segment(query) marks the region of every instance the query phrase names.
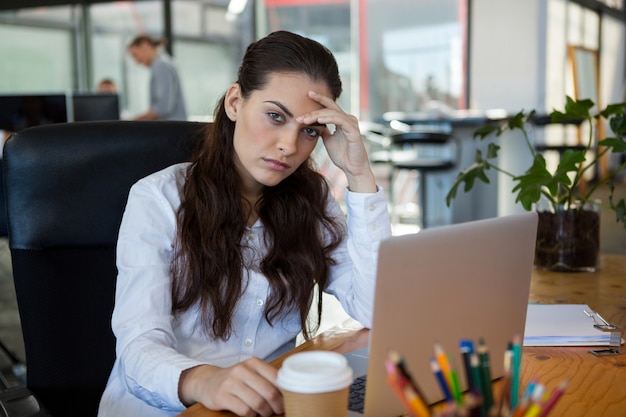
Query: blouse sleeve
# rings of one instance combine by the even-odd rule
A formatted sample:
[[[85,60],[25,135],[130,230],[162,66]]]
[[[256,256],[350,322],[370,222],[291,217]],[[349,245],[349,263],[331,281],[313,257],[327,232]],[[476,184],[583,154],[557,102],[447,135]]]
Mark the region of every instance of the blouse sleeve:
[[[356,193],[346,190],[347,218],[348,231],[347,237],[335,251],[334,258],[338,263],[332,267],[330,281],[326,289],[327,293],[333,294],[340,302],[347,313],[366,327],[371,327],[379,244],[382,240],[391,236],[391,228],[386,198],[383,190],[379,187],[377,193]],[[331,202],[332,208],[337,215],[342,215],[338,205]]]
[[[117,250],[117,261],[118,273],[115,306],[112,319],[112,327],[117,339],[116,352],[120,365],[119,376],[129,391],[149,404],[167,410],[179,411],[185,409],[178,396],[178,383],[181,372],[200,363],[176,351],[177,344],[172,325],[170,265],[173,253],[173,238],[175,231],[175,214],[179,198],[176,190],[161,185],[161,189],[153,182],[143,180],[132,186],[120,229]]]

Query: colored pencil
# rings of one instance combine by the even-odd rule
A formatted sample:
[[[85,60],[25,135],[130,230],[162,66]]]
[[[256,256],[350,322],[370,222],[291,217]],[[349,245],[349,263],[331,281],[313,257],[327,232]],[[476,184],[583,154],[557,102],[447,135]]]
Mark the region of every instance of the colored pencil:
[[[458,375],[454,367],[452,366],[450,371],[451,375],[452,385],[452,392],[455,402],[460,405],[463,403],[462,393],[459,382],[458,377]]]
[[[505,413],[506,409],[510,409],[510,405],[511,399],[510,400],[511,386],[511,372],[513,352],[512,351],[512,344],[509,344],[504,354],[504,365],[503,363],[504,375],[500,386],[496,409],[499,416]]]
[[[537,405],[541,400],[543,396],[545,388],[542,384],[535,383],[533,391],[530,395],[525,402],[518,404],[513,414],[514,417],[527,417],[527,415],[532,415],[537,412]]]
[[[511,392],[510,399],[511,397],[511,408],[516,408],[519,398],[520,376],[520,371],[522,350],[521,345],[522,342],[520,334],[516,334],[513,339],[512,349],[513,349],[512,367]]]
[[[430,365],[431,363],[431,369],[438,383],[446,401],[453,401],[453,399],[450,388],[439,366],[438,362],[435,358],[431,358]]]
[[[412,417],[417,417],[411,413],[411,408],[409,401],[404,391],[404,387],[401,380],[399,379],[399,375],[395,369],[395,365],[391,361],[387,360],[385,364],[387,371],[387,382],[394,392],[397,398],[402,402],[403,406],[407,412],[410,412]]]
[[[551,394],[550,396],[542,406],[541,412],[538,417],[546,417],[561,397],[565,390],[568,384],[568,381],[563,381]]]
[[[476,394],[478,393],[475,381],[474,383],[471,369],[470,356],[474,351],[473,341],[465,339],[460,341],[460,351],[464,368],[467,385],[468,390]]]
[[[413,389],[420,397],[424,398],[424,394],[408,370],[404,359],[401,355],[394,351],[390,351],[389,358],[394,364],[399,373],[403,375],[405,379],[409,382]]]
[[[452,392],[453,384],[451,374],[451,367],[447,356],[442,346],[437,342],[434,347],[435,353],[435,357],[437,361],[441,371],[444,376],[448,386]]]
[[[418,394],[414,392],[410,385],[406,385],[403,392],[408,404],[408,411],[413,415],[417,417],[430,417],[430,412],[427,406],[422,398]]]
[[[478,356],[480,363],[481,376],[483,389],[484,390],[482,394],[485,409],[489,410],[493,404],[493,398],[492,383],[490,365],[489,352],[487,347],[485,344],[483,339],[480,339],[478,349],[477,347]]]

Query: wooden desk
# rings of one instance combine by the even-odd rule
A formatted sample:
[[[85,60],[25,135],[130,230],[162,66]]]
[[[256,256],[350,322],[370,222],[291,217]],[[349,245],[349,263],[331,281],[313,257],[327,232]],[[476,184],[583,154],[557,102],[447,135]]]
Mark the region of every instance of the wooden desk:
[[[534,377],[538,377],[548,390],[552,390],[565,379],[569,379],[569,386],[560,401],[550,414],[550,417],[622,417],[626,415],[626,354],[607,357],[596,357],[590,354],[587,347],[527,347],[523,349],[522,372],[522,388]],[[529,302],[586,304],[598,311],[609,321],[626,328],[626,255],[605,255],[601,257],[601,269],[593,273],[562,273],[533,271]],[[291,353],[309,349],[324,349],[345,353],[367,345],[367,330],[356,327],[348,322],[343,326],[335,328],[296,348]],[[197,403],[176,417],[208,417],[233,416],[232,413],[210,411]],[[271,363],[279,368],[284,356]]]
[[[567,390],[549,417],[567,416],[572,417],[583,416],[622,417],[626,415],[626,354],[606,357],[596,357],[590,354],[588,347],[525,347],[523,351],[522,370],[522,383],[524,387],[535,375],[552,391],[564,378],[570,381]],[[562,273],[533,271],[529,302],[585,304],[598,311],[605,319],[626,329],[626,255],[601,255],[601,266],[599,271],[592,273]]]

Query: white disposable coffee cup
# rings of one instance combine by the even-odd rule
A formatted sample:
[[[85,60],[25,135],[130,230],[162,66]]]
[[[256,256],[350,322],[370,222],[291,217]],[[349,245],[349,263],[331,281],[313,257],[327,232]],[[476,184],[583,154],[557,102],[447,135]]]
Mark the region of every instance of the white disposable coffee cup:
[[[285,359],[278,373],[277,383],[283,394],[286,417],[345,417],[347,413],[349,387],[353,380],[353,372],[344,356],[338,353],[326,351],[308,351],[295,354]]]

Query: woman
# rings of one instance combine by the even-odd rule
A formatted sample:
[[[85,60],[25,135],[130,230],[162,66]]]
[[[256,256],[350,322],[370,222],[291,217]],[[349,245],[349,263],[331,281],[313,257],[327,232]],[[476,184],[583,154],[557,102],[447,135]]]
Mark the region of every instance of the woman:
[[[136,120],[187,120],[187,114],[180,80],[176,68],[168,55],[159,49],[165,44],[166,39],[154,39],[147,35],[137,35],[128,46],[128,52],[138,64],[148,67],[151,71],[150,86],[150,108],[144,113],[134,118]]]
[[[319,43],[288,32],[275,32],[248,47],[237,78],[218,105],[211,131],[190,164],[178,164],[140,180],[131,190],[119,235],[117,295],[112,324],[117,340],[117,358],[100,406],[100,416],[172,416],[197,401],[215,410],[230,410],[241,416],[267,416],[284,411],[280,393],[275,384],[277,371],[265,362],[294,347],[295,336],[302,330],[307,338],[313,330],[306,323],[316,286],[337,297],[349,314],[366,326],[370,326],[378,244],[391,233],[384,192],[375,184],[356,118],[343,112],[335,101],[342,91],[337,66],[332,54]],[[345,172],[349,185],[346,197],[348,216],[347,224],[323,177],[313,169],[310,155],[320,137],[334,163]],[[321,301],[317,307],[317,325],[321,315]],[[331,134],[327,124],[336,126]]]

